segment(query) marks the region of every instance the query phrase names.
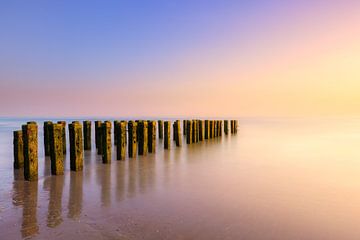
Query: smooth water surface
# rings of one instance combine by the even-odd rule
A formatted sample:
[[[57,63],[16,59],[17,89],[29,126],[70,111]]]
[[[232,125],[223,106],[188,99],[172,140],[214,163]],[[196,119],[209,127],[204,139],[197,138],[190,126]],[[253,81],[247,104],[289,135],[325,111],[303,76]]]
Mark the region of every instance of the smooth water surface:
[[[239,121],[240,128],[237,135],[228,136],[178,148],[173,145],[171,150],[163,150],[162,141],[158,140],[157,153],[123,161],[116,161],[114,153],[111,165],[102,164],[100,156],[96,155],[93,142],[93,150],[85,153],[85,163],[83,172],[69,172],[69,155],[66,156],[66,170],[64,176],[50,176],[50,159],[44,157],[42,135],[42,120],[38,121],[39,127],[39,182],[23,182],[23,172],[13,170],[12,143],[12,131],[20,127],[27,120],[21,119],[1,119],[0,124],[0,239],[19,239],[23,238],[44,239],[230,239],[360,239],[360,137],[360,119],[244,119]]]

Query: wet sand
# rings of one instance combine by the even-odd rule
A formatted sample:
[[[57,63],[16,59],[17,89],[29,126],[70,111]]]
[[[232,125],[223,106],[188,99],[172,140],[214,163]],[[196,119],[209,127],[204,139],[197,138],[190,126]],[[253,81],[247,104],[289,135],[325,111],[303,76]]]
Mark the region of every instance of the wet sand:
[[[70,172],[69,155],[66,156],[65,176],[50,176],[50,159],[44,158],[41,127],[39,123],[39,182],[23,182],[22,171],[14,171],[12,165],[12,131],[27,120],[1,119],[0,127],[0,239],[168,239],[360,239],[360,165],[360,119],[244,119],[239,122],[240,127],[237,135],[214,139],[176,149],[174,142],[170,150],[163,150],[162,142],[158,140],[157,153],[124,161],[116,161],[114,151],[112,165],[104,165],[96,154],[93,141],[92,151],[85,153],[84,172]]]

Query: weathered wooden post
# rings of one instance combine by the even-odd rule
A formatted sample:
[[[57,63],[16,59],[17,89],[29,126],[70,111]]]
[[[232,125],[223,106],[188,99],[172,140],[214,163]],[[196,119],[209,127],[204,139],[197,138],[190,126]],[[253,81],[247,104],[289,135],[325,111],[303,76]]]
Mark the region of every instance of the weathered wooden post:
[[[181,147],[182,145],[182,140],[181,127],[180,120],[176,120],[174,124],[175,124],[175,129],[174,127],[175,135],[176,145],[177,147]]]
[[[111,143],[111,122],[109,121],[105,121],[102,125],[102,162],[106,164],[109,163],[111,163],[111,150],[112,152]]]
[[[64,154],[66,154],[66,121],[58,121],[57,123],[62,125],[62,141],[63,145],[62,149]]]
[[[83,121],[83,129],[84,145],[84,150],[91,150],[91,121],[85,120],[87,121]]]
[[[170,137],[170,121],[164,121],[164,149],[170,149],[170,142],[171,144]]]
[[[187,121],[185,120],[183,120],[183,135],[186,135],[187,130],[186,129],[187,125]]]
[[[163,121],[162,120],[158,120],[158,127],[159,139],[163,139]]]
[[[156,151],[156,121],[148,121],[148,151],[151,153],[155,153]]]
[[[174,121],[172,125],[173,131],[172,137],[174,142],[175,141],[176,143],[176,128],[175,123]]]
[[[128,124],[128,122],[124,120],[120,121],[123,122],[125,126],[125,146],[127,143],[128,138],[127,140],[127,134],[126,127]]]
[[[51,174],[54,175],[63,175],[64,173],[64,161],[63,140],[63,130],[64,128],[62,123],[56,123],[58,124],[54,124],[50,125],[50,149],[51,155],[50,153],[51,163]]]
[[[205,139],[209,139],[210,138],[209,134],[210,136],[209,131],[210,127],[209,120],[205,120]]]
[[[95,132],[97,139],[97,153],[98,155],[102,155],[103,151],[103,147],[102,140],[103,140],[102,135],[102,123],[103,125],[102,121],[96,121],[95,124],[96,122],[95,128]]]
[[[193,137],[192,130],[192,121],[190,120],[186,120],[187,124],[187,128],[186,126],[187,131],[186,136],[187,144],[191,144],[192,142],[192,135]]]
[[[229,126],[229,121],[228,120],[224,120],[224,131],[225,135],[228,135],[229,128],[228,124]]]
[[[219,120],[219,129],[218,136],[220,136],[221,138],[222,134],[223,122],[222,120]]]
[[[118,125],[119,121],[118,120],[114,120],[113,123],[114,127],[113,134],[114,132],[113,139],[114,145],[117,145],[117,141],[118,137],[117,134],[118,136],[118,131],[119,123]]]
[[[128,124],[128,152],[129,158],[134,158],[136,157],[137,149],[137,123],[134,121],[129,121]]]
[[[70,167],[71,171],[81,171],[83,168],[83,138],[82,133],[83,133],[82,129],[82,125],[78,122],[74,122],[68,125],[69,132],[70,152]]]
[[[137,134],[138,142],[138,155],[147,155],[148,149],[148,122],[146,121],[139,121],[138,124],[138,136]]]
[[[50,125],[54,124],[50,121],[45,121],[43,125],[44,144],[45,157],[46,156],[50,156]]]
[[[195,143],[196,141],[196,120],[192,120],[192,140],[191,138],[192,141],[190,142]]]
[[[28,181],[33,181],[38,179],[38,128],[36,122],[29,122],[25,125],[22,125],[23,140],[24,148],[23,147],[24,153],[24,179]]]
[[[214,121],[212,120],[210,120],[209,124],[210,122],[210,132],[209,137],[210,139],[214,137],[213,136],[214,131],[213,133],[214,123],[213,125]]]
[[[123,121],[116,123],[118,126],[117,125],[118,131],[117,138],[116,143],[117,141],[117,160],[124,160],[125,158],[125,152],[126,142],[125,144],[126,136],[126,123]]]
[[[234,133],[237,133],[238,125],[238,120],[234,120]]]
[[[204,139],[204,122],[203,120],[199,120],[198,128],[199,130],[199,141],[203,141]]]
[[[24,164],[24,154],[23,137],[22,130],[18,130],[13,132],[13,141],[14,159],[14,169],[19,169],[23,168]]]

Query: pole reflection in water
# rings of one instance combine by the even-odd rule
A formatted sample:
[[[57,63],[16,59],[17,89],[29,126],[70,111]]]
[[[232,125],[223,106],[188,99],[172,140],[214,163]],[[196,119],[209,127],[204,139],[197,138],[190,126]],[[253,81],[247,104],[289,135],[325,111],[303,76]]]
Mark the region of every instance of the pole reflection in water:
[[[21,169],[14,169],[14,176],[13,187],[12,202],[14,206],[23,206],[24,198],[24,186],[25,184],[23,174],[23,170]]]
[[[126,166],[124,161],[120,162],[118,162],[116,168],[117,168],[116,175],[116,199],[117,201],[121,201],[124,200],[125,186],[125,175],[126,171],[125,170],[125,166]]]
[[[64,178],[63,174],[58,176],[52,176],[46,179],[45,181],[49,181],[50,183],[49,201],[48,208],[47,226],[53,228],[59,225],[63,222],[62,213],[62,197],[64,182]]]
[[[38,183],[37,181],[31,182],[26,181],[24,184],[23,214],[22,219],[22,226],[21,231],[23,239],[24,238],[30,237],[36,235],[39,231],[39,227],[37,221],[37,209],[38,187]]]
[[[128,198],[130,198],[135,197],[136,193],[136,185],[137,177],[136,173],[137,161],[134,159],[130,159],[128,163],[128,190],[127,194]]]
[[[68,213],[68,217],[72,219],[77,220],[80,218],[82,209],[83,193],[83,172],[75,172],[71,171],[70,176],[70,188],[69,192]]]
[[[112,164],[103,164],[97,168],[97,175],[98,179],[101,189],[101,202],[102,206],[109,207],[111,203],[111,168]]]

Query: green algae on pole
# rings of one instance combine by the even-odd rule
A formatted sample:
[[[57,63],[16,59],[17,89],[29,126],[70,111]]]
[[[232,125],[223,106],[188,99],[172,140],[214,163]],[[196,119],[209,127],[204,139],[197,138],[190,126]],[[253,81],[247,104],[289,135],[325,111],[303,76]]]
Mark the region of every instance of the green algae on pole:
[[[54,124],[50,121],[45,121],[43,125],[44,144],[45,157],[46,156],[50,156],[50,125]]]
[[[186,120],[187,124],[187,131],[186,136],[187,144],[191,144],[192,142],[192,121],[190,120]]]
[[[102,125],[102,162],[106,164],[109,163],[111,163],[111,150],[112,152],[111,143],[111,122],[109,121],[105,121]]]
[[[156,121],[148,121],[148,149],[149,153],[155,153],[156,151]]]
[[[62,127],[62,139],[63,147],[62,147],[64,155],[66,152],[66,121],[58,121],[57,123],[62,125],[63,129]]]
[[[181,147],[182,145],[182,137],[180,124],[180,120],[176,120],[174,124],[175,124],[175,129],[174,127],[175,135],[175,139],[176,145],[177,147]]]
[[[82,125],[78,122],[74,122],[68,125],[69,132],[70,150],[70,167],[71,171],[81,171],[83,168],[83,142],[82,129]]]
[[[58,124],[54,124],[50,125],[50,144],[51,170],[51,174],[54,175],[63,175],[64,173],[64,162],[63,141],[63,128],[64,130],[63,124],[59,123]]]
[[[139,121],[138,124],[137,138],[138,144],[138,155],[147,155],[148,149],[148,122],[146,121]]]
[[[170,121],[164,121],[164,149],[170,149],[170,142],[171,144],[170,137]]]
[[[87,121],[83,121],[83,130],[84,146],[84,150],[91,150],[91,121],[85,120]]]
[[[28,181],[34,181],[38,179],[38,128],[36,123],[34,122],[28,122],[26,125],[22,125],[23,140],[24,148],[23,147],[24,153],[24,179]]]
[[[163,121],[162,120],[158,120],[158,125],[159,139],[163,139]]]
[[[192,132],[191,143],[195,143],[196,141],[196,120],[192,120]]]
[[[113,126],[118,128],[116,144],[117,150],[116,148],[117,156],[117,160],[125,160],[125,156],[126,138],[126,123],[123,121],[116,123],[116,126]]]
[[[129,158],[135,158],[137,153],[137,123],[134,121],[129,121],[128,124],[128,154]]]
[[[13,137],[14,163],[14,169],[19,169],[23,168],[24,164],[24,162],[23,137],[22,130],[18,130],[13,132]]]

